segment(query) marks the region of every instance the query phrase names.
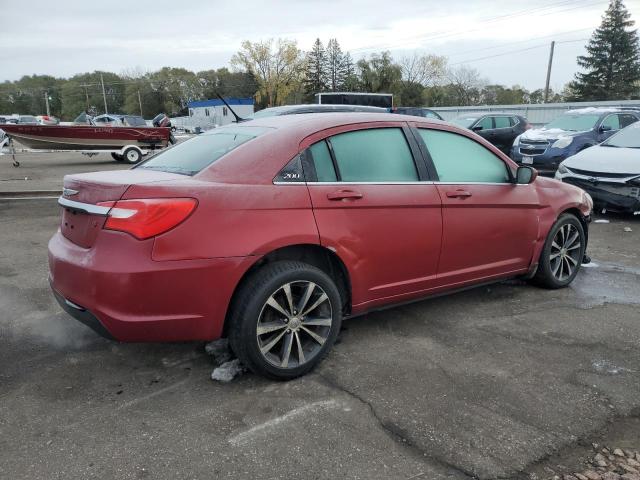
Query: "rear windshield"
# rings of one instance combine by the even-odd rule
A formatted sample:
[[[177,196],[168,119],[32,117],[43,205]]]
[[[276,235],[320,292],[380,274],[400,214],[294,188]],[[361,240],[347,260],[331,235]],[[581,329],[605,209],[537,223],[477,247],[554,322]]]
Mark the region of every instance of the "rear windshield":
[[[160,153],[141,164],[136,168],[149,169],[187,175],[194,175],[239,146],[268,131],[268,128],[258,127],[243,127],[234,126],[230,127],[221,127],[181,143]]]

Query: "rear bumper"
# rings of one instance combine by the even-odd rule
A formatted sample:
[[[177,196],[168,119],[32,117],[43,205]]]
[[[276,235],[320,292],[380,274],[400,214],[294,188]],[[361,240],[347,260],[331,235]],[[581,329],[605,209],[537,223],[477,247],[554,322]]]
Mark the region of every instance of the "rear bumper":
[[[120,341],[136,342],[212,340],[221,336],[228,306],[235,287],[244,273],[254,261],[256,257],[241,257],[157,262],[150,258],[154,240],[140,241],[119,232],[102,231],[93,247],[89,249],[82,248],[69,241],[58,231],[49,242],[50,283],[55,296],[65,311],[103,336]]]

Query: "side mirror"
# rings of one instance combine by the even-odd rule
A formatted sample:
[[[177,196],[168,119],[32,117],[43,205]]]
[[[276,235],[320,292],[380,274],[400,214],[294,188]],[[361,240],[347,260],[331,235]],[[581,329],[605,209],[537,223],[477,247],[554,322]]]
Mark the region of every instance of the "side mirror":
[[[472,127],[472,131],[479,131],[483,130],[483,127],[481,125],[477,125]]]
[[[601,125],[599,129],[600,132],[607,132],[612,130],[612,127],[603,125]]]
[[[537,178],[538,172],[534,168],[527,166],[518,166],[516,173],[516,184],[530,184]]]

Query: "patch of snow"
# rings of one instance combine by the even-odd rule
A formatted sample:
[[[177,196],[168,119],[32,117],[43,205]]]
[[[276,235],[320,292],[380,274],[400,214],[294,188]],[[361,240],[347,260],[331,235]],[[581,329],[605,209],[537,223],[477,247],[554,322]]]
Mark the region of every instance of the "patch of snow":
[[[633,370],[626,368],[617,366],[610,361],[603,359],[595,360],[592,362],[592,366],[596,372],[600,373],[604,373],[614,375],[625,372],[633,372]]]
[[[556,139],[562,136],[567,135],[567,131],[560,129],[555,128],[549,129],[541,128],[543,129],[531,129],[526,131],[521,135],[521,139],[530,140],[543,140]]]
[[[584,263],[580,266],[587,268],[597,268],[599,265],[597,263],[593,262],[588,262],[590,263]]]
[[[616,112],[620,110],[619,108],[615,107],[586,107],[584,108],[569,110],[565,113],[570,114],[582,114],[599,113]]]
[[[632,232],[633,230],[629,227],[624,227],[624,232]]]
[[[205,352],[210,355],[212,355],[217,363],[222,364],[229,361],[234,357],[230,349],[228,339],[222,338],[211,342],[205,345]]]
[[[606,224],[610,223],[610,221],[606,219],[598,219],[593,222],[595,223]]]
[[[214,369],[211,375],[211,379],[222,382],[229,382],[238,376],[242,374],[245,370],[244,366],[240,362],[240,360],[236,358],[236,359],[226,362]]]

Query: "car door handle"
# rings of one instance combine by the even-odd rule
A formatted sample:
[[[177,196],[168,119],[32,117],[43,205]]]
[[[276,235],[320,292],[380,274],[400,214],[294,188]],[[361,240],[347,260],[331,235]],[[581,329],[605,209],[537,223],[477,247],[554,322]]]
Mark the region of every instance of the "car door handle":
[[[340,191],[331,192],[326,195],[329,200],[333,200],[354,199],[359,199],[363,198],[363,194],[356,191],[350,190],[338,190]]]
[[[459,189],[461,190],[449,191],[446,192],[446,196],[450,198],[464,198],[471,197],[472,193],[468,191]]]

